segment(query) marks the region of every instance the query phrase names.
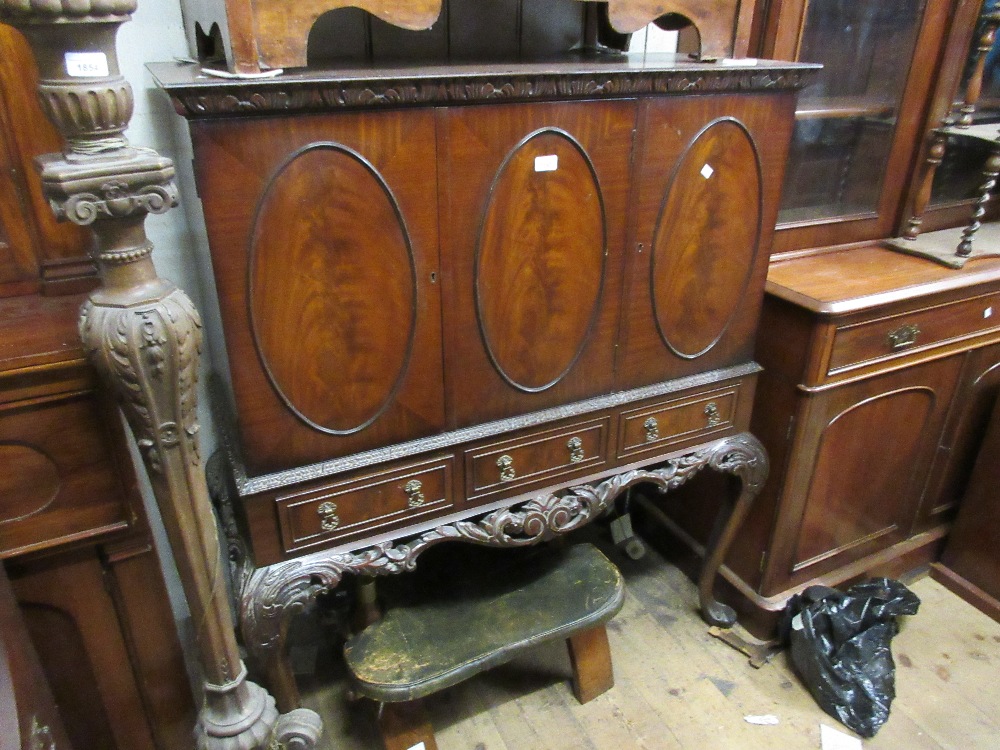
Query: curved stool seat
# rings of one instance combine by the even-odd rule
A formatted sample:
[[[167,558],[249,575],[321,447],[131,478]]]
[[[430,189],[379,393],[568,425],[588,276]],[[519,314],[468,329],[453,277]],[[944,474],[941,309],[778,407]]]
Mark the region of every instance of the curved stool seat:
[[[448,592],[430,596],[427,600],[391,609],[378,621],[350,639],[345,646],[345,659],[359,694],[385,704],[380,711],[379,725],[387,750],[408,750],[422,742],[427,750],[436,747],[431,729],[417,700],[507,661],[525,649],[553,639],[567,639],[573,670],[573,692],[583,704],[614,685],[605,623],[621,609],[625,590],[619,570],[591,544],[580,544],[546,557],[529,556],[501,569],[475,565],[454,572],[454,580],[448,580]]]

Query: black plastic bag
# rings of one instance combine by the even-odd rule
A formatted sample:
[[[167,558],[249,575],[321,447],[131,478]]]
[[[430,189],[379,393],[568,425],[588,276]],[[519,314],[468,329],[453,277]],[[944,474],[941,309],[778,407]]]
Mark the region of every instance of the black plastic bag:
[[[897,616],[917,614],[920,599],[898,581],[882,578],[855,585],[845,592],[823,586],[813,586],[788,601],[781,628],[784,639],[790,643],[793,664],[814,697],[824,710],[863,737],[873,737],[888,718],[891,703],[895,695],[895,667],[889,643],[898,632]]]

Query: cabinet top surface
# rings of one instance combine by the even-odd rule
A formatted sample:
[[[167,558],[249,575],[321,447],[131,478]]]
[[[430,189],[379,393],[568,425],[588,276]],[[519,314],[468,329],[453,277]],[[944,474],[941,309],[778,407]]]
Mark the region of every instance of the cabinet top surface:
[[[928,260],[893,251],[878,244],[869,244],[783,260],[773,261],[768,272],[767,290],[769,294],[819,314],[834,315],[855,312],[942,292],[971,287],[979,284],[1000,282],[1000,258],[987,258],[970,261],[962,270],[952,269]]]
[[[84,355],[77,330],[77,322],[83,295],[52,297],[25,295],[0,300],[0,374],[29,367],[82,360]]]
[[[221,78],[206,74],[199,65],[179,62],[153,63],[148,66],[157,84],[170,94],[177,112],[189,118],[298,111],[313,111],[410,105],[456,104],[504,101],[608,98],[647,95],[742,91],[796,90],[808,84],[819,65],[762,60],[723,60],[713,63],[697,62],[675,54],[636,55],[621,54],[598,58],[583,56],[541,62],[357,67],[330,69],[299,69],[271,77]]]

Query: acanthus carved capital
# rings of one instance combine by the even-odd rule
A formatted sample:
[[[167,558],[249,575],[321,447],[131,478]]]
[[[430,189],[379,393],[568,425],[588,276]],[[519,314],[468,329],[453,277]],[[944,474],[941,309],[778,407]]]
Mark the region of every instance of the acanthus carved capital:
[[[157,474],[162,472],[162,453],[180,447],[190,462],[199,463],[196,389],[201,339],[201,321],[190,299],[181,291],[164,283],[164,294],[156,299],[125,306],[89,301],[81,309],[80,332],[89,358],[114,389],[150,470]]]

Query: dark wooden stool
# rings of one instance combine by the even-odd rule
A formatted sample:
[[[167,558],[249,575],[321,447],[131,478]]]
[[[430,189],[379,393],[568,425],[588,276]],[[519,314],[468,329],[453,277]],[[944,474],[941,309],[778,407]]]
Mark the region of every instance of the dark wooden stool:
[[[566,638],[572,665],[574,694],[582,704],[613,687],[611,658],[604,623],[617,613],[623,604],[624,588],[620,571],[591,544],[580,544],[544,557],[530,556],[503,567],[469,565],[453,572],[448,591],[421,602],[388,610],[384,618],[350,639],[345,646],[345,658],[359,694],[382,703],[378,723],[385,750],[409,750],[415,747],[436,750],[434,736],[419,699],[511,659],[522,650],[550,640]]]

